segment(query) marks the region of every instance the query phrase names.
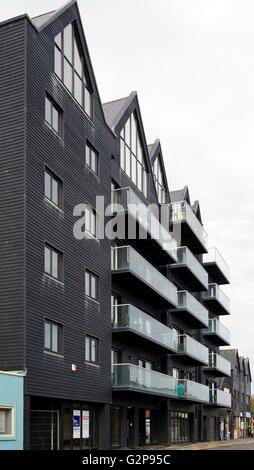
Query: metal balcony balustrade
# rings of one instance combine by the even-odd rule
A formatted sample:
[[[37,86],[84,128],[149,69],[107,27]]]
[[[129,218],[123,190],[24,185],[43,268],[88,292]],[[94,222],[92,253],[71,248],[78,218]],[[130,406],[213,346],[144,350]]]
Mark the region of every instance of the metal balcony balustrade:
[[[186,379],[177,379],[171,376],[137,366],[133,364],[114,364],[112,367],[112,384],[113,390],[122,391],[129,391],[146,393],[174,399],[184,400],[188,400],[203,403],[209,403],[209,388],[202,384]]]
[[[150,291],[157,294],[162,299],[170,306],[177,306],[177,291],[176,287],[151,264],[130,246],[122,246],[120,247],[112,247],[112,266],[111,264],[112,274],[128,274],[135,277],[135,279],[140,281],[144,285],[148,287]]]
[[[132,217],[138,223],[142,230],[142,235],[148,233],[152,239],[149,240],[150,244],[154,242],[152,246],[155,251],[156,251],[157,257],[163,258],[163,254],[166,259],[170,262],[176,261],[176,253],[177,243],[170,232],[161,224],[160,220],[159,207],[155,206],[152,211],[150,206],[145,204],[131,188],[127,187],[128,188],[119,188],[112,191],[112,213],[116,212],[119,213],[124,212]],[[137,233],[135,239],[140,241]],[[155,244],[157,244],[157,250],[155,250]],[[157,213],[155,212],[155,208],[157,209]],[[141,242],[144,241],[141,237]],[[135,231],[136,233],[136,226]]]
[[[177,224],[181,224],[181,246],[186,245],[196,254],[206,253],[208,249],[208,238],[207,234],[202,225],[193,211],[189,204],[185,201],[180,201],[178,202],[174,202],[169,205],[171,216],[170,218],[172,223]]]
[[[177,341],[177,336],[173,333],[172,329],[130,304],[123,305],[114,305],[112,308],[112,326],[113,332],[130,332],[139,335],[152,342],[156,343],[164,348],[174,352],[176,351],[178,346]]]

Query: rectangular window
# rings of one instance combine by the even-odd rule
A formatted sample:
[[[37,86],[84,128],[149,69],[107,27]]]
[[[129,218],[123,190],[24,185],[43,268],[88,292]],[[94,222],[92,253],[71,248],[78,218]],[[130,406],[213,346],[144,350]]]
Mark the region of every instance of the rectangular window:
[[[45,99],[45,118],[46,122],[50,125],[51,128],[61,136],[62,136],[63,124],[63,112],[60,108],[54,101],[54,100],[47,95]]]
[[[59,251],[47,244],[45,244],[44,255],[44,272],[48,275],[59,281],[63,282],[63,254]]]
[[[90,167],[93,172],[98,176],[98,163],[99,161],[98,154],[92,146],[88,143],[86,143],[86,165]]]
[[[99,300],[99,285],[98,287],[99,281],[99,277],[87,270],[85,272],[85,296],[97,301]]]
[[[46,168],[45,167],[45,172],[44,179],[45,177],[44,193],[45,197],[49,200],[59,208],[62,209],[63,207],[63,185],[61,180],[52,172]]]
[[[51,321],[46,319],[44,325],[44,346],[45,350],[59,354],[63,354],[63,326],[60,324]]]
[[[85,338],[85,361],[93,363],[98,364],[99,360],[99,341],[98,339],[91,336],[86,335]]]
[[[88,204],[85,208],[85,230],[89,236],[90,235],[96,238],[97,231],[96,229],[97,219],[96,215],[96,211],[92,209]]]
[[[6,437],[10,437],[14,436],[14,407],[5,407],[0,406],[0,437],[2,436]]]

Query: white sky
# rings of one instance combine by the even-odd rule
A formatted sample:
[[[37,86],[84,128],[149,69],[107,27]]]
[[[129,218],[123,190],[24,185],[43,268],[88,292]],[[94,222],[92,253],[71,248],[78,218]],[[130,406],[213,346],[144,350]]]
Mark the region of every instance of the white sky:
[[[192,201],[199,198],[205,227],[209,236],[209,245],[217,247],[231,266],[232,286],[223,290],[231,296],[232,316],[220,319],[231,330],[232,346],[238,348],[241,355],[250,356],[254,378],[254,313],[254,252],[253,248],[254,212],[252,199],[254,143],[254,1],[248,0],[79,0],[79,6],[102,102],[128,95],[130,91],[137,90],[148,144],[158,137],[161,141],[170,189],[177,189],[188,184]],[[63,4],[63,0],[44,0],[40,5],[32,0],[12,0],[8,2],[0,0],[0,20],[26,12],[31,16],[55,9]]]

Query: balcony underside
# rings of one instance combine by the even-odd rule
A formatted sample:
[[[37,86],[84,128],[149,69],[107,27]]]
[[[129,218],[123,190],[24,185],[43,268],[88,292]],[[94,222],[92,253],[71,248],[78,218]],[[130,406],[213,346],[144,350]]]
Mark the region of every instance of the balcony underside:
[[[187,325],[193,329],[195,329],[204,328],[206,325],[202,320],[195,316],[189,311],[186,309],[173,309],[175,310],[171,310],[171,313],[175,315],[178,318],[184,321]]]
[[[174,222],[174,224],[176,224],[180,223],[181,225],[181,246],[186,246],[195,254],[203,254],[208,252],[208,251],[205,245],[205,241],[203,244],[193,231],[189,224],[185,221],[180,221],[182,222]]]
[[[208,406],[210,408],[226,408],[230,409],[231,407],[231,406],[217,402],[212,402],[208,404],[205,405]]]
[[[220,269],[217,264],[218,263],[212,262],[204,262],[203,265],[207,272],[208,273],[210,282],[213,282],[219,284],[229,284],[230,282],[229,280]]]
[[[142,293],[146,300],[159,308],[166,308],[175,307],[173,303],[168,299],[148,285],[139,277],[128,270],[122,270],[116,271],[112,270],[112,280],[120,284],[125,286],[125,289],[128,289],[133,292],[137,294]]]
[[[207,365],[207,361],[206,363],[204,360],[192,355],[190,354],[192,353],[182,352],[176,352],[173,356],[172,354],[172,359],[177,362],[177,360],[179,360],[189,366],[193,365],[194,366],[200,366]]]
[[[128,340],[126,341],[131,341],[132,345],[136,344],[140,346],[141,346],[141,342],[147,345],[151,344],[150,345],[150,347],[156,347],[162,351],[167,353],[175,351],[173,347],[171,349],[171,347],[159,342],[151,337],[149,337],[139,332],[134,329],[127,327],[115,327],[111,330],[114,335],[114,336],[120,334],[122,338]]]
[[[218,377],[225,377],[230,376],[224,370],[224,372],[221,370],[214,367],[213,368],[209,367],[204,367],[204,372],[211,377],[217,378]]]
[[[175,263],[176,259],[171,254],[171,253],[166,250],[164,250],[158,239],[151,237],[150,233],[146,234],[147,238],[139,239],[139,233],[143,233],[142,225],[140,226],[139,222],[135,221],[132,215],[128,215],[125,211],[125,228],[126,226],[125,235],[125,241],[132,245],[138,251],[142,250],[149,254],[150,259],[155,261],[159,264],[166,264]],[[129,228],[129,218],[130,218],[132,226],[136,224],[136,232],[137,236],[133,239],[129,238],[128,232]]]
[[[207,289],[207,285],[203,284],[188,267],[187,265],[179,265],[175,264],[170,266],[170,269],[172,269],[172,273],[177,275],[188,287],[191,291],[197,292],[204,291],[204,289]]]
[[[147,395],[151,396],[164,398],[172,400],[178,403],[181,401],[181,402],[188,403],[203,403],[207,404],[208,402],[201,399],[195,398],[189,396],[189,397],[183,396],[185,397],[177,397],[174,395],[175,393],[173,389],[172,394],[172,396],[167,388],[165,391],[166,392],[154,390],[147,387],[147,389],[135,387],[135,385],[126,386],[120,387],[122,386],[114,386],[113,384],[112,389],[113,393],[132,393],[134,399],[136,394],[141,395]]]
[[[204,335],[207,338],[217,346],[226,346],[230,345],[230,341],[228,341],[225,339],[221,337],[217,334],[213,332],[205,332]]]
[[[217,299],[213,298],[203,298],[203,301],[205,305],[208,310],[216,315],[229,315],[230,313]]]

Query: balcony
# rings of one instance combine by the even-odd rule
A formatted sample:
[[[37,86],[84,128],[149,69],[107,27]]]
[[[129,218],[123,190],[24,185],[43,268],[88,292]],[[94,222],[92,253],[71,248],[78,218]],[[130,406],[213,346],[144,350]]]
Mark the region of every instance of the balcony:
[[[126,246],[122,247],[112,247],[112,276],[118,276],[119,281],[123,281],[125,285],[137,291],[142,288],[142,295],[147,297],[146,298],[156,303],[157,307],[171,307],[177,305],[177,290],[175,286],[154,267],[130,246]]]
[[[221,407],[231,408],[231,394],[228,392],[224,390],[221,390],[217,389],[215,390],[210,390],[210,404]]]
[[[216,319],[215,318],[213,319],[209,319],[208,328],[209,329],[204,329],[203,334],[213,341],[217,346],[226,346],[230,345],[230,331],[222,324]]]
[[[176,264],[171,264],[170,267],[173,273],[176,273],[181,279],[192,291],[203,291],[204,289],[208,289],[208,275],[206,271],[201,264],[197,259],[191,252],[187,247],[178,247],[177,250],[177,260]]]
[[[116,364],[112,366],[113,370],[112,379],[112,386],[114,391],[135,392],[143,393],[153,395],[180,400],[197,402],[202,403],[209,403],[209,388],[202,384],[185,379],[181,380],[168,375],[147,369],[131,364]]]
[[[177,353],[174,358],[180,357],[185,359],[185,362],[191,365],[208,365],[208,348],[194,339],[190,336],[186,334],[177,336],[178,342]]]
[[[181,230],[179,240],[179,242],[181,238],[181,246],[188,246],[193,253],[198,254],[207,253],[207,249],[208,239],[207,234],[204,229],[202,225],[194,213],[192,209],[186,201],[182,201],[178,202],[174,202],[169,205],[171,210],[171,220],[174,224],[174,229],[178,223]]]
[[[159,207],[158,209],[158,213],[152,212],[131,188],[120,188],[112,191],[113,213],[124,214],[126,215],[125,219],[126,225],[125,235],[126,239],[135,239],[135,243],[137,246],[141,244],[149,251],[150,256],[155,258],[157,263],[168,263],[176,261],[176,252],[177,244],[172,235],[160,222]],[[149,236],[143,236],[147,234]]]
[[[113,306],[112,315],[112,328],[114,333],[124,333],[137,335],[137,340],[140,340],[140,337],[152,342],[165,349],[171,351],[177,351],[177,336],[173,334],[173,330],[137,308],[131,305],[125,304],[127,305],[119,305]]]
[[[216,248],[209,248],[208,253],[204,255],[203,260],[204,269],[205,268],[209,275],[209,279],[218,284],[230,284],[230,272],[229,268],[227,264],[219,252]]]
[[[190,327],[195,328],[201,328],[208,327],[208,310],[197,300],[187,291],[178,291],[178,301],[177,308],[171,310],[172,313],[177,315],[177,316],[185,321]]]
[[[208,291],[202,293],[202,298],[208,309],[216,315],[229,315],[230,313],[230,301],[229,299],[220,288],[216,283],[210,283],[208,286]]]
[[[231,376],[231,363],[218,353],[210,353],[209,356],[208,366],[204,367],[204,371],[209,374],[215,377],[220,377]]]

